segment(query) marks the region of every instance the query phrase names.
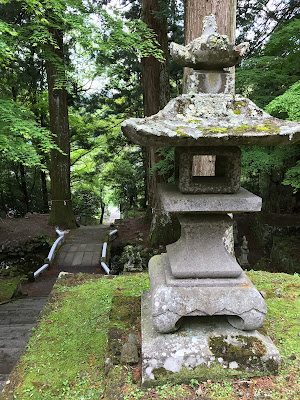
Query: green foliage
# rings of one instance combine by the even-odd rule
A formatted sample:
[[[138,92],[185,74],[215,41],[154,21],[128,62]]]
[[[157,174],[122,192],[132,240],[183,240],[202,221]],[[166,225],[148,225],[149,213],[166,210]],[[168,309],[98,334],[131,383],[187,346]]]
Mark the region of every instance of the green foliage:
[[[7,128],[15,133],[8,138],[7,133],[0,135],[0,152],[11,160],[20,162],[26,165],[45,165],[41,153],[45,158],[51,146],[47,144],[46,129],[39,129],[39,124],[46,128],[49,122],[46,99],[45,63],[51,63],[55,68],[55,89],[67,88],[70,95],[69,102],[78,108],[71,114],[70,121],[72,139],[73,187],[74,194],[78,193],[79,187],[89,190],[102,198],[103,185],[99,174],[124,146],[126,142],[120,133],[110,135],[110,140],[106,140],[107,131],[112,131],[115,123],[119,125],[124,116],[119,114],[119,120],[111,122],[109,115],[116,114],[116,110],[123,113],[133,109],[133,98],[136,99],[136,106],[142,111],[141,89],[136,86],[137,94],[133,96],[132,87],[126,87],[127,83],[138,82],[138,74],[124,73],[127,55],[139,63],[141,58],[151,55],[163,61],[162,52],[158,47],[156,37],[143,22],[136,18],[129,21],[123,18],[116,12],[112,15],[103,6],[106,2],[99,1],[84,2],[80,0],[51,0],[44,2],[29,0],[17,0],[7,1],[1,0],[0,11],[3,20],[0,24],[0,65],[2,72],[0,83],[0,96],[16,100],[28,108],[22,119],[16,116],[19,110],[18,105],[11,119],[15,122],[7,126],[0,126],[0,132]],[[81,92],[88,79],[94,79],[97,73],[106,81],[108,75],[111,79],[110,86],[101,99],[102,113],[93,113],[99,104],[93,104],[93,97],[87,96],[85,101],[93,112],[87,114]],[[54,32],[62,32],[64,36],[64,54],[60,56],[53,53],[53,48],[57,48]],[[116,86],[120,87],[127,95],[116,99],[114,95]],[[88,64],[88,70],[77,66]],[[94,62],[95,58],[99,62],[96,69]],[[29,109],[34,112],[29,118]],[[116,78],[117,74],[125,79]],[[38,134],[43,133],[43,140]],[[132,181],[127,174],[127,180]],[[8,198],[5,193],[5,203]]]
[[[126,206],[127,212],[132,204],[136,204],[138,200],[144,193],[144,172],[142,156],[138,147],[132,147],[122,153],[118,156],[114,157],[111,162],[107,163],[102,173],[102,178],[107,186],[110,193],[108,198],[112,203],[116,205],[120,204]]]
[[[14,37],[18,35],[14,28],[10,26],[10,25],[3,21],[0,21],[0,33],[1,31],[0,40],[0,67],[7,67],[9,63],[13,58],[13,51],[11,46]]]
[[[266,106],[265,111],[274,116],[278,118],[291,120],[294,121],[300,121],[300,81],[299,81],[293,85],[282,95],[277,97],[273,100]]]
[[[15,162],[20,162],[24,165],[31,166],[37,165],[44,166],[42,161],[43,155],[53,148],[57,148],[54,143],[52,135],[48,130],[41,127],[36,122],[34,114],[27,108],[13,101],[4,99],[0,99],[0,157],[7,160]]]
[[[281,180],[284,185],[291,185],[296,191],[300,186],[300,177],[299,162],[295,165],[296,160],[300,157],[300,146],[278,146],[273,148],[260,146],[246,146],[242,148],[242,174],[241,181],[244,186],[257,194],[262,195],[262,182],[264,178],[264,174],[271,176],[277,175],[279,180]],[[284,173],[286,178],[283,181]],[[269,201],[265,198],[265,202]],[[280,179],[281,174],[282,175],[282,179]]]
[[[297,161],[296,165],[291,168],[286,172],[284,181],[283,182],[284,185],[291,185],[294,189],[294,193],[296,193],[300,188],[300,161]]]
[[[174,182],[174,158],[175,148],[171,146],[167,146],[169,147],[163,147],[159,149],[155,152],[159,153],[160,159],[157,163],[155,163],[150,172],[153,173],[157,172],[160,176],[164,176],[167,180],[170,183]]]
[[[242,62],[241,67],[236,69],[236,88],[237,92],[247,96],[260,107],[263,108],[276,97],[283,94],[287,90],[299,79],[299,67],[298,56],[300,49],[300,19],[295,19],[281,26],[273,33],[265,47],[261,52],[258,57],[249,58]]]
[[[260,52],[261,57],[246,59],[237,70],[236,78],[237,89],[252,100],[266,111],[276,117],[296,121],[300,119],[300,101],[299,63],[298,56],[300,49],[300,19],[294,18],[279,24],[264,47]],[[281,182],[285,185],[291,185],[296,192],[300,185],[299,172],[299,163],[295,164],[300,155],[299,146],[292,147],[260,148],[247,147],[243,148],[242,179],[248,188],[260,194],[264,174],[282,176]]]
[[[269,173],[275,168],[280,170],[287,166],[289,160],[300,155],[300,146],[277,146],[273,148],[269,147],[261,146],[246,146],[242,148],[243,152],[242,157],[242,170],[245,175],[249,174],[255,176],[262,171]]]
[[[277,30],[288,21],[300,14],[299,13],[300,9],[298,1],[292,0],[285,1],[279,0],[274,0],[271,2],[268,0],[261,0],[251,1],[239,0],[237,3],[237,42],[250,41],[250,49],[249,58],[261,53],[262,48],[268,41],[273,34],[273,32]]]
[[[99,209],[101,205],[101,198],[100,194],[90,188],[79,188],[72,193],[73,206],[74,214],[83,216],[90,217],[98,216],[99,212]]]
[[[14,277],[16,278],[8,279],[0,279],[0,304],[9,301],[15,295],[20,291],[18,289],[20,285],[20,277]]]
[[[29,210],[26,209],[24,194],[22,190],[22,182],[20,174],[20,164],[11,162],[6,159],[0,158],[0,209],[6,212],[10,209],[13,209],[16,217],[24,216],[27,211],[44,213],[42,212],[46,212],[43,200],[41,177],[40,167],[24,167],[28,197],[28,202]]]
[[[110,203],[126,205],[127,210],[134,205],[144,197],[144,172],[142,154],[139,148],[135,146],[130,146],[127,140],[122,134],[120,129],[120,125],[123,119],[116,118],[115,116],[106,114],[109,108],[105,106],[93,113],[78,113],[74,109],[70,115],[70,128],[72,135],[72,146],[71,159],[72,167],[71,171],[72,191],[74,195],[83,188],[96,193],[100,196],[102,202],[106,204]],[[100,117],[105,115],[105,119]]]

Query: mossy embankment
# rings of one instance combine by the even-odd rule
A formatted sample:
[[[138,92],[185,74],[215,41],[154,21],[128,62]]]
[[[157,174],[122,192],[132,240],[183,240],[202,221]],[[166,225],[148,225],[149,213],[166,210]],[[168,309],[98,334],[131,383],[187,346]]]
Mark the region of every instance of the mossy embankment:
[[[194,380],[188,385],[167,386],[145,389],[140,387],[140,367],[122,366],[115,366],[105,376],[105,360],[115,348],[115,356],[121,349],[114,347],[114,339],[121,344],[130,332],[139,334],[139,322],[137,312],[141,290],[150,288],[147,273],[113,277],[98,277],[94,275],[70,275],[58,280],[50,300],[21,360],[14,370],[9,384],[0,398],[4,400],[19,399],[25,400],[34,399],[102,399],[106,400],[119,399],[127,400],[134,399],[177,399],[182,400],[199,399],[202,395],[214,400],[229,399],[254,399],[260,396],[273,400],[285,400],[297,398],[300,389],[299,380],[299,326],[298,311],[300,307],[300,279],[298,275],[276,274],[260,271],[251,271],[247,274],[265,297],[268,308],[268,315],[261,331],[270,336],[279,350],[282,357],[282,365],[278,375],[265,378],[255,378],[244,380],[228,380],[220,382],[198,382]],[[116,311],[120,307],[120,314]]]

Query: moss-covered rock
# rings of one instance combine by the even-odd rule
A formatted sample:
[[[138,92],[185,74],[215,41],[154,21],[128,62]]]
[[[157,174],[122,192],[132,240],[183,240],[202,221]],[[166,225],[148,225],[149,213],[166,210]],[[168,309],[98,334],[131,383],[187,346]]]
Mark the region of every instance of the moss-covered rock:
[[[127,374],[126,367],[118,366],[116,366],[110,370],[107,377],[107,382],[104,393],[103,394],[101,398],[105,400],[124,400],[123,386],[125,383],[127,379]]]
[[[149,240],[150,245],[155,246],[162,245],[164,246],[177,241],[180,237],[181,231],[181,227],[177,217],[173,212],[172,214],[168,213],[157,212],[154,216],[152,222],[150,231]]]
[[[1,279],[0,277],[0,304],[8,301],[19,294],[21,294],[21,288],[20,286],[21,282],[20,277],[10,278],[6,278],[2,277]]]

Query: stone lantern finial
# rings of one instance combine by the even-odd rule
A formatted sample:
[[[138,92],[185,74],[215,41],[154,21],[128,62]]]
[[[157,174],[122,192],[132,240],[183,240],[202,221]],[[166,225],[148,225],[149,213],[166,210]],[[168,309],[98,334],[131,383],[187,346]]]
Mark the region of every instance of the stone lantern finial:
[[[249,43],[243,43],[238,46],[229,42],[228,36],[219,34],[217,28],[215,16],[212,14],[205,17],[204,20],[203,29],[201,37],[195,39],[186,46],[182,46],[172,42],[170,48],[171,55],[176,63],[184,67],[189,67],[195,70],[219,70],[236,65],[246,53],[249,47]]]

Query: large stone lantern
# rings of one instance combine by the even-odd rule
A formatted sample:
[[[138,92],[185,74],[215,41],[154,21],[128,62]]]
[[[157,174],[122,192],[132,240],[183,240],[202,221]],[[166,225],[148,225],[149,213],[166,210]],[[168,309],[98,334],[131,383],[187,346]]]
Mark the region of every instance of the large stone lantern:
[[[291,145],[300,141],[300,124],[276,119],[267,114],[248,99],[234,94],[231,74],[223,69],[235,65],[240,59],[247,46],[230,44],[227,37],[218,34],[214,16],[206,17],[202,36],[185,47],[172,44],[170,53],[180,65],[194,68],[187,85],[187,93],[172,100],[162,111],[150,117],[125,120],[122,125],[123,133],[134,142],[142,146],[175,146],[175,184],[162,184],[158,187],[161,204],[165,211],[177,213],[181,226],[181,237],[177,242],[167,246],[167,252],[152,258],[149,263],[151,294],[144,294],[142,301],[142,331],[143,381],[157,382],[162,370],[183,376],[183,370],[193,372],[195,377],[199,379],[200,369],[210,369],[216,363],[223,370],[233,370],[257,374],[258,363],[241,365],[240,361],[225,362],[226,356],[216,358],[210,347],[211,337],[226,337],[227,343],[235,343],[239,335],[260,341],[265,350],[264,359],[260,358],[260,366],[264,373],[274,372],[274,365],[279,363],[279,354],[272,342],[255,331],[262,326],[267,310],[264,300],[237,262],[224,247],[223,240],[224,232],[233,225],[229,213],[256,212],[261,211],[261,198],[240,187],[241,153],[239,146],[252,145]],[[210,164],[209,173],[202,173],[196,168],[203,155]],[[212,329],[209,319],[196,319],[191,317],[209,317],[223,316]],[[180,327],[183,320],[189,327]],[[220,376],[211,371],[209,376]]]

